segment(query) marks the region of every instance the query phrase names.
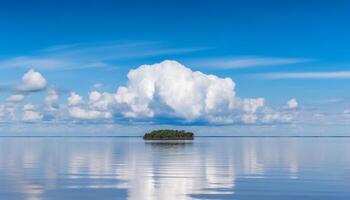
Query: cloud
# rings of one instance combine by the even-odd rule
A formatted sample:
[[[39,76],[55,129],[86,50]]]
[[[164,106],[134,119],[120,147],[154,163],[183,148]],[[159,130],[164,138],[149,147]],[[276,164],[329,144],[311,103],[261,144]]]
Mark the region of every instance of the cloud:
[[[59,107],[58,103],[56,102],[59,100],[59,96],[57,91],[55,89],[49,88],[47,91],[47,93],[44,100],[46,107],[49,111],[56,111]]]
[[[258,119],[258,117],[256,114],[257,110],[265,105],[265,100],[262,98],[258,98],[256,99],[243,99],[242,102],[243,111],[247,112],[241,116],[241,119],[243,123],[249,124],[256,123]]]
[[[29,91],[36,91],[45,88],[46,92],[42,105],[37,107],[30,103],[19,104],[12,103],[18,101],[23,97],[17,96],[9,97],[7,103],[1,105],[1,115],[25,121],[68,122],[86,121],[104,123],[147,123],[158,124],[199,125],[256,124],[289,122],[292,116],[288,114],[289,110],[276,111],[265,106],[265,98],[244,98],[237,96],[235,89],[236,85],[232,79],[227,77],[221,77],[192,70],[176,61],[167,60],[159,63],[148,65],[142,65],[128,72],[126,85],[118,87],[114,93],[94,90],[89,93],[87,99],[72,91],[67,98],[66,104],[60,101],[60,92],[52,87],[48,87],[45,79],[37,72],[31,70],[24,75],[21,86]],[[291,100],[290,104],[296,103]]]
[[[96,91],[92,91],[89,95],[89,99],[88,102],[84,102],[83,97],[73,92],[71,94],[68,98],[68,107],[69,105],[68,111],[70,116],[76,119],[87,120],[97,120],[110,119],[112,118],[112,114],[109,109],[109,105],[112,104],[114,99],[112,94],[106,93],[101,93]]]
[[[180,63],[175,61],[166,60],[160,63],[149,65],[143,65],[130,71],[127,76],[128,78],[127,85],[118,87],[116,93],[101,92],[95,91],[90,92],[87,101],[83,101],[82,97],[73,93],[68,98],[69,113],[72,118],[84,120],[112,120],[118,122],[141,122],[183,124],[256,124],[288,121],[284,114],[276,114],[272,111],[266,112],[262,112],[265,108],[265,98],[242,98],[237,96],[235,90],[235,82],[230,78],[221,78],[214,75],[210,75],[197,71],[193,71]]]
[[[175,61],[165,61],[160,63],[152,65],[143,65],[136,69],[132,70],[128,73],[128,86],[124,87],[119,87],[115,96],[116,100],[123,116],[131,118],[154,117],[178,117],[188,121],[192,121],[209,116],[220,115],[230,115],[230,113],[235,107],[235,84],[231,78],[219,78],[213,75],[207,75],[197,71],[195,72]]]
[[[69,108],[69,113],[73,118],[89,120],[94,119],[108,119],[112,118],[112,114],[108,112],[103,112],[95,110],[88,110],[78,107],[73,107]]]
[[[33,54],[4,59],[0,60],[0,66],[6,68],[32,68],[50,70],[64,69],[65,70],[91,68],[110,68],[115,67],[115,61],[119,61],[142,58],[166,55],[174,55],[205,50],[206,48],[199,47],[181,48],[166,47],[158,42],[121,42],[117,43],[111,43],[107,44],[103,43],[96,44],[82,44],[60,45],[50,47],[31,53]]]
[[[158,120],[171,119],[179,121],[183,123],[196,123],[200,122],[204,123],[217,124],[248,123],[255,123],[258,119],[256,113],[258,109],[264,106],[264,98],[258,98],[243,99],[237,96],[235,90],[235,82],[230,78],[220,78],[214,75],[208,75],[198,71],[194,71],[175,61],[168,60],[152,65],[143,65],[136,69],[132,70],[128,73],[128,85],[119,87],[115,96],[115,110],[118,110],[124,118],[137,119],[153,119]]]
[[[68,98],[68,105],[71,106],[75,106],[81,103],[83,99],[83,97],[73,92],[72,92]]]
[[[7,98],[6,97],[6,101],[11,102],[18,102],[22,101],[25,97],[24,95],[20,94],[15,94],[13,95],[12,95]]]
[[[105,93],[101,93],[97,91],[93,91],[89,93],[89,100],[88,105],[90,109],[102,111],[107,111],[113,109],[111,106],[115,105],[115,96],[112,94],[104,92]]]
[[[289,109],[296,109],[298,107],[298,103],[296,99],[294,98],[290,99],[288,102],[287,100],[287,105]]]
[[[258,98],[256,99],[244,99],[242,103],[243,109],[246,112],[250,113],[254,113],[256,112],[258,108],[263,107],[265,103],[265,100],[262,98]]]
[[[350,71],[333,71],[331,72],[283,72],[265,73],[257,74],[258,77],[268,79],[346,79],[350,78]]]
[[[32,104],[28,103],[23,105],[17,101],[7,101],[3,104],[0,104],[0,122],[21,122],[19,121],[28,122],[37,122],[43,119],[43,114],[39,111],[41,110],[37,110],[37,107]]]
[[[36,121],[41,120],[43,119],[43,115],[40,112],[32,110],[26,110],[23,112],[22,119],[24,121]]]
[[[33,69],[30,69],[23,75],[20,83],[13,85],[0,85],[0,92],[2,91],[14,93],[14,96],[10,98],[19,98],[22,94],[23,98],[27,95],[25,94],[43,91],[47,88],[47,82],[46,80],[41,73],[38,72]]]
[[[242,57],[240,58],[224,58],[204,59],[199,61],[195,61],[190,64],[192,64],[199,67],[206,67],[218,69],[218,68],[225,69],[238,69],[242,68],[261,67],[271,66],[282,65],[287,65],[292,64],[303,63],[313,61],[312,59],[300,58],[294,58],[262,57]]]
[[[102,95],[101,93],[96,91],[92,91],[89,95],[89,99],[92,103],[97,102],[101,99]]]
[[[261,122],[265,124],[278,123],[288,123],[292,121],[293,119],[293,117],[291,115],[282,113],[280,112],[269,112],[271,113],[267,113],[262,117]]]
[[[244,123],[249,124],[256,123],[257,119],[258,119],[257,115],[253,114],[243,114],[241,118]]]
[[[41,91],[47,88],[47,82],[46,80],[40,73],[35,71],[32,69],[31,68],[28,72],[23,75],[21,84],[19,85],[18,89],[21,91],[26,92],[30,92]]]
[[[27,104],[23,105],[23,110],[26,111],[31,110],[35,110],[36,107],[32,104],[28,103],[30,104]]]
[[[15,121],[17,119],[16,115],[17,109],[15,104],[10,103],[6,103],[4,104],[0,104],[0,121]]]
[[[21,56],[19,57],[11,58],[9,59],[0,61],[0,64],[5,67],[12,68],[29,68],[46,69],[50,69],[63,68],[75,64],[67,60],[50,57],[32,56]]]

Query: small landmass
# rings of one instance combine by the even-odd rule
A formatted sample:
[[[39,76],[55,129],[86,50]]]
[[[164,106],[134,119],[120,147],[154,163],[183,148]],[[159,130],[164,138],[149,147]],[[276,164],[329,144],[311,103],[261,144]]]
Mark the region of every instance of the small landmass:
[[[144,140],[193,140],[194,138],[194,133],[190,132],[187,132],[183,130],[176,130],[164,129],[162,130],[155,130],[151,132],[145,134],[143,137]]]

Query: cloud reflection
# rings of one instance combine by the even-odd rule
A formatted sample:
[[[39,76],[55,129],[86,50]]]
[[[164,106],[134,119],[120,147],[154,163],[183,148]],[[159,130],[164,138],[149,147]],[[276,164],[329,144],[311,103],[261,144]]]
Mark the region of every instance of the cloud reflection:
[[[325,151],[322,155],[312,150],[310,146],[316,149],[329,148],[332,144],[323,141],[313,142],[295,139],[229,138],[225,139],[219,138],[200,138],[192,143],[172,144],[146,143],[138,138],[100,138],[96,139],[80,138],[5,138],[0,141],[0,196],[21,200],[60,199],[80,198],[91,199],[101,196],[102,199],[159,200],[206,199],[232,198],[245,195],[247,183],[252,191],[262,180],[268,192],[269,185],[278,180],[283,184],[290,184],[290,180],[297,180],[303,172],[303,168],[308,169],[309,163],[326,165],[333,162],[333,158],[337,151]],[[350,152],[347,143],[336,144],[344,151]],[[338,162],[338,166],[349,166],[350,158]]]

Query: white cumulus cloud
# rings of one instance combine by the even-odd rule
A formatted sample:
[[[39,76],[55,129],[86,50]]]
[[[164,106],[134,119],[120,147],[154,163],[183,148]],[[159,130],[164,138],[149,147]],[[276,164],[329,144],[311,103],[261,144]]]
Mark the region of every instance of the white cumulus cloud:
[[[208,123],[217,124],[248,123],[255,123],[258,119],[257,111],[264,106],[264,98],[256,98],[242,99],[236,96],[235,89],[235,82],[230,78],[221,78],[214,75],[209,75],[198,71],[194,71],[175,61],[166,60],[160,63],[149,65],[143,65],[129,72],[127,76],[128,78],[127,85],[119,87],[116,93],[112,93],[93,91],[89,93],[89,97],[87,102],[81,102],[83,99],[75,95],[70,95],[69,106],[69,112],[71,117],[81,119],[108,119],[115,115],[119,119],[126,119],[157,122],[164,120],[171,120],[172,122],[189,123]],[[75,104],[79,101],[79,105]]]
[[[73,106],[77,105],[81,103],[83,99],[83,97],[73,92],[72,92],[68,98],[67,101],[68,99],[68,104],[69,106]]]
[[[117,108],[125,118],[158,118],[167,117],[178,118],[190,123],[192,122],[201,121],[212,123],[232,123],[235,121],[241,121],[251,123],[257,120],[254,114],[259,108],[264,106],[264,98],[250,99],[241,99],[235,95],[235,82],[230,78],[221,78],[214,75],[208,75],[198,71],[194,71],[175,61],[171,61],[167,60],[153,65],[143,65],[136,69],[132,70],[128,73],[128,85],[124,87],[119,87],[115,96]],[[245,113],[250,114],[240,119],[240,113]]]
[[[250,113],[254,113],[258,110],[257,109],[264,106],[264,102],[265,102],[263,98],[258,98],[256,99],[244,99],[242,102],[243,110],[246,112]]]
[[[115,101],[115,97],[113,94],[104,92],[105,93],[101,93],[96,91],[92,91],[89,95],[89,100],[88,104],[90,109],[92,109],[102,111],[107,111],[112,109],[111,106],[114,105]]]
[[[45,78],[38,72],[37,72],[32,69],[23,75],[21,85],[20,83],[19,90],[29,92],[35,91],[39,91],[45,89],[47,86],[47,82]]]
[[[204,74],[198,71],[194,71],[175,61],[165,61],[152,65],[143,65],[136,69],[132,70],[128,73],[128,85],[125,87],[119,87],[115,99],[122,109],[122,114],[126,117],[136,118],[139,117],[153,117],[166,114],[192,121],[197,119],[215,115],[230,115],[230,111],[234,110],[235,104],[235,84],[231,78],[220,78],[216,76]]]
[[[96,91],[92,91],[89,95],[89,99],[87,103],[84,101],[82,96],[76,94],[76,93],[72,92],[70,96],[68,98],[68,106],[69,104],[68,110],[69,114],[72,118],[84,120],[96,120],[111,119],[112,117],[112,113],[108,105],[112,105],[114,100],[114,96],[112,94],[108,93],[101,93]]]

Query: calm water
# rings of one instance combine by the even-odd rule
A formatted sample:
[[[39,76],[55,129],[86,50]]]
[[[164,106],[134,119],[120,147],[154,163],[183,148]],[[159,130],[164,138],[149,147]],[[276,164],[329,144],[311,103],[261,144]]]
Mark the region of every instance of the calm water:
[[[328,199],[350,199],[350,138],[197,138],[195,142],[188,144],[175,144],[145,143],[139,138],[0,138],[0,200],[39,200],[43,199],[58,200],[96,199],[105,200],[113,199],[148,200],[217,199],[229,199],[256,200],[313,199],[317,200]]]

